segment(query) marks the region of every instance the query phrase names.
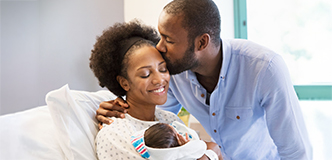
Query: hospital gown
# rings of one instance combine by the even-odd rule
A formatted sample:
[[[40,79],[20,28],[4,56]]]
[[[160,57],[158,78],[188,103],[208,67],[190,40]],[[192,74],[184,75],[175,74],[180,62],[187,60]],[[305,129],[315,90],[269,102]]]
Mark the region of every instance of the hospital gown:
[[[156,121],[144,121],[137,119],[133,117],[126,113],[124,119],[118,118],[111,118],[113,122],[109,125],[105,125],[99,132],[96,137],[95,143],[98,159],[103,160],[122,160],[143,159],[137,152],[132,145],[130,141],[130,138],[132,134],[138,131],[149,127],[159,122],[169,124],[175,121],[179,121],[183,123],[175,114],[170,112],[159,109],[156,109],[155,113]]]

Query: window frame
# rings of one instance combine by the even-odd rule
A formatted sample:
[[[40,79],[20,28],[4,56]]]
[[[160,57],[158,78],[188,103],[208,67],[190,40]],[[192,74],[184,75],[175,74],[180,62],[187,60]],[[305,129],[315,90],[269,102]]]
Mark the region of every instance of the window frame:
[[[332,100],[332,85],[294,85],[294,88],[297,94],[299,100],[325,100],[329,101]],[[247,39],[247,9],[246,0],[233,0],[234,14],[234,38],[245,39]]]

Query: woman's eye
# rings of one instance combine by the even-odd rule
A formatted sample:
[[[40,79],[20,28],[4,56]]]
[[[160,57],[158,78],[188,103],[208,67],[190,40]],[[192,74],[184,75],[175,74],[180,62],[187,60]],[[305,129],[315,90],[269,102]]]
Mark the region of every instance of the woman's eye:
[[[146,74],[148,75],[143,75],[139,77],[143,78],[148,78],[150,74]]]
[[[168,71],[167,68],[164,68],[160,69],[160,72],[166,73]]]

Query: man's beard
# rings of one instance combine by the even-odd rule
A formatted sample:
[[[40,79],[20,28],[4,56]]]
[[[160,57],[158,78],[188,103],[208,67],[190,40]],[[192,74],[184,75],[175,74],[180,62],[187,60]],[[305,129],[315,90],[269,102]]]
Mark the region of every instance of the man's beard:
[[[181,72],[195,68],[199,65],[198,59],[196,57],[194,53],[194,49],[195,47],[193,43],[185,52],[185,54],[183,58],[172,63],[163,53],[162,55],[166,62],[167,66],[168,69],[170,74],[173,75],[181,73]]]

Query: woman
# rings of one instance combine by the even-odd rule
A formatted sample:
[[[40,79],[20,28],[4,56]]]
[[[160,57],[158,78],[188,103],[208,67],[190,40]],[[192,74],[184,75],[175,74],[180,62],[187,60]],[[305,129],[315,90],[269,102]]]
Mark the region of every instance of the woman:
[[[145,26],[136,21],[128,23],[118,23],[103,32],[102,36],[98,37],[90,59],[90,66],[102,87],[106,87],[117,96],[126,96],[126,101],[130,107],[124,119],[116,118],[112,118],[112,123],[103,127],[98,134],[96,138],[96,145],[97,155],[99,159],[143,159],[136,151],[130,142],[130,136],[137,131],[147,128],[158,122],[170,124],[175,121],[181,121],[175,114],[155,108],[158,105],[164,104],[167,99],[167,93],[169,85],[170,76],[166,66],[166,62],[158,51],[155,46],[159,39],[157,32],[150,27]]]

